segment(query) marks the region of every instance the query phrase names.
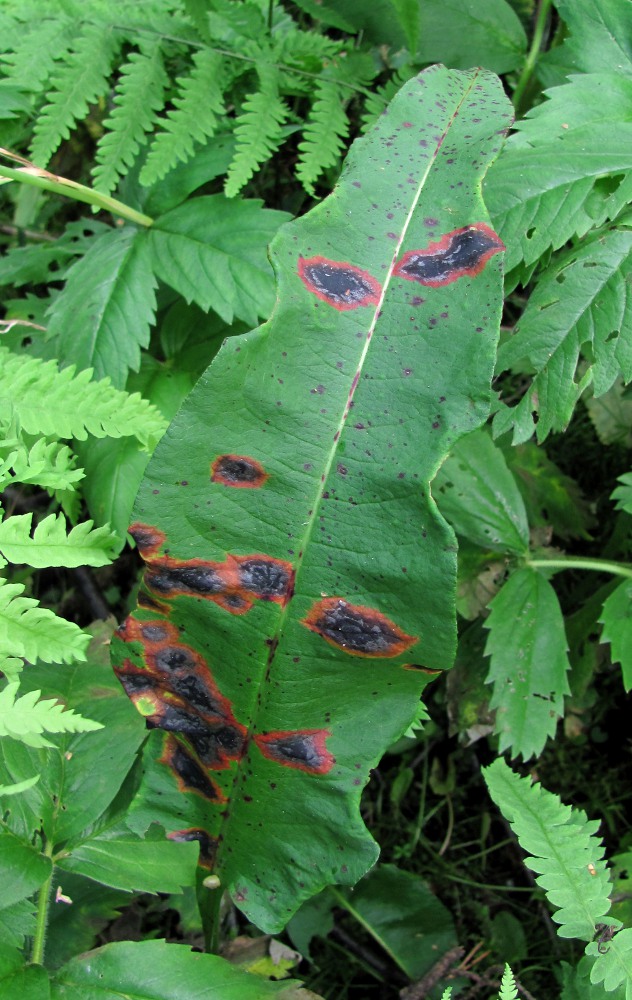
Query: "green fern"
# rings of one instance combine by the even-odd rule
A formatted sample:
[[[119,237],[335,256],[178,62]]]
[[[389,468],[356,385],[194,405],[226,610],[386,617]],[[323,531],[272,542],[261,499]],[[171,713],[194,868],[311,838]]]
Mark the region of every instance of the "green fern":
[[[526,866],[538,873],[537,883],[545,890],[550,903],[559,908],[552,916],[559,925],[559,936],[592,941],[597,923],[602,922],[611,905],[609,895],[611,886],[603,857],[604,849],[601,840],[594,836],[600,823],[587,820],[585,813],[562,804],[559,797],[516,775],[500,757],[483,771],[490,795],[514,830],[523,848],[530,855],[525,861]]]
[[[223,68],[223,58],[209,49],[202,49],[193,56],[193,67],[188,77],[180,77],[176,82],[181,94],[173,98],[174,110],[170,110],[162,121],[163,129],[155,138],[140,176],[141,184],[150,185],[164,176],[180,161],[186,162],[194,153],[195,145],[214,135],[219,123],[219,117],[226,114],[222,96]]]
[[[161,44],[156,42],[140,51],[131,53],[128,62],[122,69],[114,100],[115,106],[111,115],[104,123],[106,131],[97,148],[96,157],[97,164],[93,171],[95,189],[109,195],[115,188],[119,179],[134,162],[140,149],[148,140],[148,134],[158,120],[158,114],[164,103],[164,91],[168,81],[162,62]]]
[[[52,89],[47,96],[49,101],[35,123],[31,157],[39,166],[45,167],[63,139],[67,138],[78,120],[84,117],[90,105],[106,91],[112,60],[118,48],[116,37],[111,33],[105,35],[100,25],[89,25],[84,28],[67,60],[52,78]]]
[[[24,484],[39,486],[47,490],[71,490],[85,475],[82,469],[76,468],[76,457],[68,446],[56,441],[48,441],[41,437],[30,449],[24,442],[17,442],[20,446],[9,453],[0,468],[0,486],[18,482]],[[0,455],[5,449],[5,443],[0,438]],[[7,474],[3,475],[3,469],[7,469]]]
[[[296,174],[308,193],[314,194],[314,183],[325,170],[338,162],[344,147],[344,141],[349,133],[349,122],[343,106],[341,90],[334,82],[322,81],[317,84],[316,97],[307,121],[304,132],[304,139],[299,145],[299,161]]]
[[[51,747],[55,745],[44,737],[42,733],[66,733],[89,732],[103,728],[102,724],[85,718],[53,700],[38,700],[42,691],[36,690],[17,698],[18,683],[9,683],[0,693],[0,737],[9,736],[33,748]]]
[[[282,127],[288,116],[288,110],[278,93],[278,72],[272,64],[259,63],[257,68],[262,90],[248,95],[244,102],[242,112],[237,119],[235,130],[237,145],[235,154],[229,168],[225,188],[226,197],[235,197],[252,176],[257,168],[277,150],[283,139],[284,134]]]
[[[144,445],[153,442],[164,432],[166,423],[156,409],[137,394],[129,394],[112,388],[108,379],[98,382],[90,381],[92,371],[88,370],[75,374],[73,365],[59,371],[55,362],[24,356],[13,355],[5,348],[0,347],[0,395],[12,399],[20,423],[27,433],[41,434],[51,437],[86,439],[88,433],[98,437],[113,437],[136,436]]]
[[[37,600],[21,596],[26,588],[21,584],[9,584],[0,579],[0,653],[12,657],[21,657],[31,662],[38,659],[48,663],[69,663],[75,660],[85,660],[90,636],[73,623],[63,620],[47,609],[39,607]]]
[[[33,18],[21,23],[15,21],[17,29],[14,48],[3,56],[3,60],[9,69],[12,83],[20,89],[36,93],[47,84],[56,67],[64,60],[72,46],[73,39],[76,35],[76,28],[69,17],[50,16],[42,18]],[[3,30],[2,37],[5,46],[11,40]]]
[[[117,536],[104,526],[92,530],[93,522],[89,521],[77,525],[68,534],[65,518],[60,514],[51,514],[38,523],[31,538],[32,514],[11,515],[0,523],[0,551],[6,560],[36,568],[51,567],[103,566],[108,564],[117,555]]]
[[[617,933],[609,940],[602,942],[592,942],[586,949],[586,954],[595,959],[591,970],[590,977],[593,984],[601,983],[606,991],[611,992],[621,987],[625,989],[626,1000],[632,1000],[632,928],[625,928]]]
[[[514,976],[509,966],[506,963],[501,983],[500,991],[498,996],[498,1000],[518,1000],[518,992],[515,983]]]

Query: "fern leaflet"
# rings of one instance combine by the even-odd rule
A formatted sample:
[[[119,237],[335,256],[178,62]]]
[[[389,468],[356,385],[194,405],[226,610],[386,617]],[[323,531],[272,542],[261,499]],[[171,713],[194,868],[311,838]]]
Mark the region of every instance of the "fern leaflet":
[[[626,1000],[632,1000],[632,928],[624,928],[606,943],[591,942],[586,949],[587,955],[595,958],[590,977],[593,984],[601,983],[606,991],[611,992],[621,986],[625,986],[625,994]]]
[[[62,514],[50,514],[37,525],[31,538],[31,526],[33,514],[20,515],[14,514],[0,523],[0,551],[8,561],[27,565],[36,568],[59,566],[71,567],[107,565],[117,554],[117,536],[103,526],[92,530],[93,521],[88,521],[77,525],[67,534],[66,520]]]
[[[0,472],[0,484],[15,482],[32,485],[36,485],[48,490],[65,490],[74,488],[75,484],[83,478],[85,474],[82,469],[75,468],[76,458],[68,447],[56,441],[50,442],[41,437],[30,449],[24,444],[6,457],[6,464],[9,471],[5,479]],[[4,443],[0,440],[0,453],[4,447]]]
[[[3,60],[10,69],[11,83],[20,89],[36,93],[46,85],[59,62],[67,53],[72,43],[75,28],[69,19],[53,18],[31,19],[28,25],[22,24],[14,49],[5,55]]]
[[[109,119],[104,123],[109,129],[99,143],[96,154],[97,164],[93,171],[95,189],[108,195],[114,190],[121,175],[133,164],[141,146],[147,142],[149,133],[158,119],[158,111],[164,106],[163,93],[168,81],[163,67],[160,43],[155,43],[145,51],[131,53],[127,64],[123,66],[115,97],[115,107]]]
[[[252,176],[259,165],[273,154],[279,146],[283,138],[283,131],[282,127],[288,116],[288,110],[278,93],[278,76],[275,66],[263,62],[256,67],[262,84],[261,90],[248,96],[244,101],[242,114],[238,117],[235,129],[237,147],[229,169],[225,186],[226,197],[234,197],[243,187]]]
[[[314,194],[314,183],[323,171],[337,163],[344,146],[344,139],[349,135],[349,122],[343,107],[340,88],[330,81],[322,81],[317,84],[316,97],[306,124],[303,141],[299,145],[299,161],[297,169],[297,176],[309,194]]]
[[[54,747],[55,745],[45,738],[42,733],[70,733],[94,731],[103,728],[102,724],[85,718],[54,700],[37,701],[42,691],[32,691],[16,699],[18,684],[14,682],[7,685],[0,693],[0,737],[9,736],[33,748]]]
[[[562,804],[559,797],[515,774],[502,759],[498,758],[483,772],[490,795],[514,830],[524,850],[530,853],[524,864],[538,874],[536,881],[545,891],[550,903],[559,908],[552,918],[559,924],[558,933],[561,937],[573,937],[588,941],[593,938],[596,925],[610,909],[610,882],[603,858],[604,850],[601,840],[595,836],[599,823],[587,820],[585,812]]]
[[[48,663],[65,663],[86,659],[85,652],[91,637],[74,624],[58,617],[52,611],[39,607],[36,600],[21,596],[25,588],[20,584],[8,584],[0,579],[0,652],[8,656],[22,657],[32,662],[38,659]]]
[[[76,374],[73,365],[59,371],[55,362],[24,356],[13,355],[5,348],[0,347],[0,394],[13,399],[16,413],[26,433],[38,433],[53,437],[86,439],[88,433],[98,437],[112,437],[135,436],[145,445],[155,441],[165,430],[165,421],[156,409],[138,394],[131,394],[112,388],[107,378],[99,382],[90,382],[91,371],[87,370]]]
[[[196,142],[202,142],[214,134],[219,124],[219,116],[225,114],[221,85],[222,79],[222,58],[212,50],[202,49],[193,56],[193,68],[188,77],[179,78],[180,95],[173,98],[174,110],[170,110],[162,123],[164,127],[153,142],[140,178],[142,184],[149,185],[160,179],[180,161],[186,161],[193,155]]]
[[[90,104],[103,94],[106,89],[112,60],[117,48],[113,33],[105,34],[101,25],[90,25],[85,28],[65,63],[53,77],[53,88],[47,96],[49,103],[45,106],[34,127],[34,137],[31,149],[33,161],[44,168],[63,139],[67,138],[76,122],[86,114]]]
[[[513,974],[508,964],[505,967],[501,983],[500,991],[498,996],[498,1000],[518,1000],[518,994]]]

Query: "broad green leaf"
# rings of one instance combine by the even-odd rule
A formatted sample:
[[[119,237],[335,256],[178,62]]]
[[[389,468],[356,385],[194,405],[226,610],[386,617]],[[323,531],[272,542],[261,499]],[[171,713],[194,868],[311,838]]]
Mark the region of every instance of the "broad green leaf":
[[[632,580],[624,580],[604,602],[602,614],[599,620],[603,627],[601,641],[610,643],[612,661],[621,663],[624,687],[627,693],[632,689]]]
[[[36,927],[35,902],[25,899],[5,908],[0,909],[0,939],[4,945],[16,948],[23,948],[26,937],[33,937]]]
[[[588,506],[576,481],[563,473],[542,448],[531,442],[523,445],[506,447],[504,453],[509,467],[515,478],[524,501],[529,525],[533,528],[551,527],[555,535],[564,540],[572,538],[589,538],[588,529],[593,522]]]
[[[108,379],[93,383],[90,370],[76,373],[73,365],[60,370],[54,361],[42,361],[38,358],[14,355],[0,346],[0,396],[10,399],[22,427],[27,433],[85,440],[89,433],[97,437],[137,437],[144,445],[155,441],[164,431],[164,422],[156,410],[136,394],[129,394],[113,388]]]
[[[570,37],[564,42],[564,48],[571,56],[576,67],[586,73],[599,72],[606,66],[618,74],[632,75],[632,9],[626,0],[556,0],[556,6],[570,33]]]
[[[566,673],[570,667],[562,613],[554,589],[541,573],[525,567],[513,573],[490,605],[490,615],[484,626],[490,630],[485,651],[491,660],[488,682],[495,685],[489,707],[496,710],[495,732],[499,734],[499,751],[511,749],[513,758],[522,753],[524,760],[541,753],[547,738],[554,735],[558,719],[563,713],[563,695],[570,693]]]
[[[369,135],[355,144],[338,187],[324,204],[280,232],[270,251],[278,277],[277,308],[270,322],[253,333],[228,340],[183,406],[151,462],[136,503],[134,536],[147,565],[139,609],[120,630],[114,654],[121,681],[151,725],[141,789],[128,816],[129,827],[141,833],[156,820],[172,835],[199,839],[202,859],[252,921],[269,931],[282,927],[301,902],[331,882],[355,883],[375,861],[377,850],[358,813],[359,799],[371,767],[418,715],[419,697],[432,672],[451,666],[455,643],[455,538],[430,497],[429,482],[457,439],[483,422],[488,412],[500,301],[499,241],[486,225],[479,184],[511,112],[497,80],[482,70],[461,73],[438,67],[409,82]]]
[[[494,426],[498,433],[503,433],[514,421],[514,442],[519,443],[525,438],[519,429],[529,417],[540,442],[552,431],[565,429],[584,386],[592,383],[596,397],[606,393],[621,371],[626,381],[632,379],[632,307],[628,290],[632,274],[632,232],[612,230],[565,254],[538,283],[513,334],[501,347],[498,354],[497,372],[512,369],[535,371],[536,376],[517,408],[499,411]],[[578,371],[581,357],[591,360]],[[538,414],[537,426],[533,421],[533,412]]]
[[[0,649],[7,655],[24,658],[31,661],[38,659],[48,663],[67,663],[77,659],[85,660],[85,651],[90,637],[80,630],[78,626],[59,617],[47,609],[40,607],[35,599],[21,596],[26,588],[21,584],[9,584],[0,579]]]
[[[10,682],[0,693],[0,737],[9,736],[33,748],[56,746],[41,735],[45,733],[61,733],[90,732],[102,728],[101,724],[81,716],[53,700],[39,700],[42,691],[33,691],[16,698],[20,682]]]
[[[234,154],[235,140],[232,133],[226,133],[209,138],[190,160],[173,168],[165,178],[153,186],[147,193],[142,205],[144,211],[153,216],[158,216],[166,213],[185,201],[189,195],[210,181],[226,172]]]
[[[449,912],[417,875],[398,869],[395,865],[379,865],[363,879],[353,891],[342,893],[335,891],[337,902],[348,910],[374,938],[401,970],[412,980],[420,979],[436,963],[438,955],[443,955],[457,943],[453,920]]]
[[[505,73],[518,68],[522,63],[526,49],[526,35],[518,17],[507,0],[485,0],[484,4],[475,0],[425,0],[420,6],[420,44],[416,53],[416,61],[423,63],[441,62],[455,68],[465,69],[473,65],[480,65],[497,73]]]
[[[524,864],[538,875],[536,883],[546,891],[548,901],[559,909],[552,915],[561,937],[592,941],[596,925],[608,913],[610,906],[609,892],[611,888],[605,862],[603,842],[596,835],[600,822],[588,819],[582,810],[563,805],[558,796],[514,773],[501,757],[482,771],[490,795],[512,827],[522,847],[528,854]]]
[[[32,514],[19,515],[13,514],[0,522],[0,551],[7,560],[14,563],[23,563],[35,568],[61,566],[67,567],[86,566],[103,566],[109,564],[115,556],[114,546],[116,539],[112,532],[104,527],[93,529],[93,522],[87,521],[77,525],[68,532],[66,520],[62,514],[51,514],[37,524],[31,537]]]
[[[86,843],[74,848],[70,854],[58,862],[61,869],[85,876],[103,884],[128,891],[156,893],[179,893],[186,885],[195,882],[195,870],[198,854],[197,842],[181,843],[167,841],[141,840],[130,835],[127,839],[123,837],[112,839],[96,836]]]
[[[523,553],[528,549],[529,531],[524,504],[514,478],[499,447],[495,445],[486,431],[480,430],[471,433],[457,443],[444,463],[433,483],[433,493],[441,511],[457,533],[485,548],[518,553]]]
[[[265,247],[283,221],[287,221],[286,213],[263,209],[259,201],[231,201],[220,195],[211,195],[193,199],[167,213],[156,220],[148,235],[153,267],[158,276],[182,295],[189,302],[194,302],[205,310],[212,309],[228,324],[236,317],[249,324],[255,324],[260,317],[268,315],[274,303],[274,283]]]
[[[267,1000],[270,996],[282,1000],[307,1000],[315,995],[299,989],[293,984],[268,982],[234,967],[226,960],[217,956],[192,952],[188,946],[156,941],[113,943],[73,959],[61,968],[53,977],[51,985],[51,1000],[103,1000],[107,997],[132,997],[136,1000],[190,1000],[193,996],[207,1000]]]
[[[50,311],[49,335],[56,338],[57,355],[62,363],[75,365],[79,369],[93,369],[95,379],[109,377],[114,387],[124,389],[129,368],[137,372],[140,362],[140,347],[147,347],[156,308],[155,288],[157,283],[153,274],[146,233],[132,226],[110,230],[95,241],[90,249],[70,270],[62,293],[56,298]]]
[[[90,838],[83,835],[108,809],[134,763],[145,734],[127,700],[122,696],[108,663],[108,648],[102,636],[92,640],[86,664],[57,667],[53,672],[47,667],[28,667],[23,673],[22,692],[30,685],[34,689],[46,687],[47,695],[58,698],[75,711],[87,715],[105,727],[95,732],[61,735],[55,738],[58,748],[34,750],[8,738],[0,741],[0,783],[17,782],[38,773],[42,776],[35,786],[12,798],[7,825],[23,842],[30,843],[35,831],[43,829],[44,835],[55,844],[67,843],[69,848]]]
[[[0,990],[3,996],[10,998],[20,998],[20,1000],[50,1000],[51,995],[49,977],[47,972],[41,965],[23,965],[4,977],[0,971]]]
[[[0,909],[4,909],[32,895],[49,877],[52,871],[52,861],[41,854],[32,846],[24,843],[14,834],[5,831],[0,833],[0,872],[3,888]]]

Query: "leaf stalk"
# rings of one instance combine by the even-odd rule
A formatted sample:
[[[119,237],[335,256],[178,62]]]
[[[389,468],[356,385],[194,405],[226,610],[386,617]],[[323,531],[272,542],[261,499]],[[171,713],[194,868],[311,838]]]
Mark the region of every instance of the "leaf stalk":
[[[39,891],[36,919],[36,925],[31,956],[31,963],[43,965],[44,953],[50,903],[54,872],[54,865],[50,875]],[[53,843],[47,839],[43,853],[45,857],[52,858],[53,852]]]
[[[517,117],[519,117],[524,96],[532,76],[539,57],[551,7],[552,0],[541,0],[536,17],[531,45],[513,95],[513,101]]]
[[[568,569],[586,569],[598,572],[603,572],[626,578],[632,579],[632,567],[618,562],[611,561],[588,557],[579,558],[570,556],[551,559],[530,559],[526,562],[530,567],[559,570]]]

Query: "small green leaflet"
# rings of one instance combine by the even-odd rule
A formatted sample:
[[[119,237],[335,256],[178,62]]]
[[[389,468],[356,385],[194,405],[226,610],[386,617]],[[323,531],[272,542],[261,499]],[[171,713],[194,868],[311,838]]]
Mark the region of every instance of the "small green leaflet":
[[[624,688],[628,693],[632,688],[632,580],[628,579],[621,583],[604,602],[602,614],[599,620],[603,626],[602,642],[610,642],[612,660],[621,664]]]

